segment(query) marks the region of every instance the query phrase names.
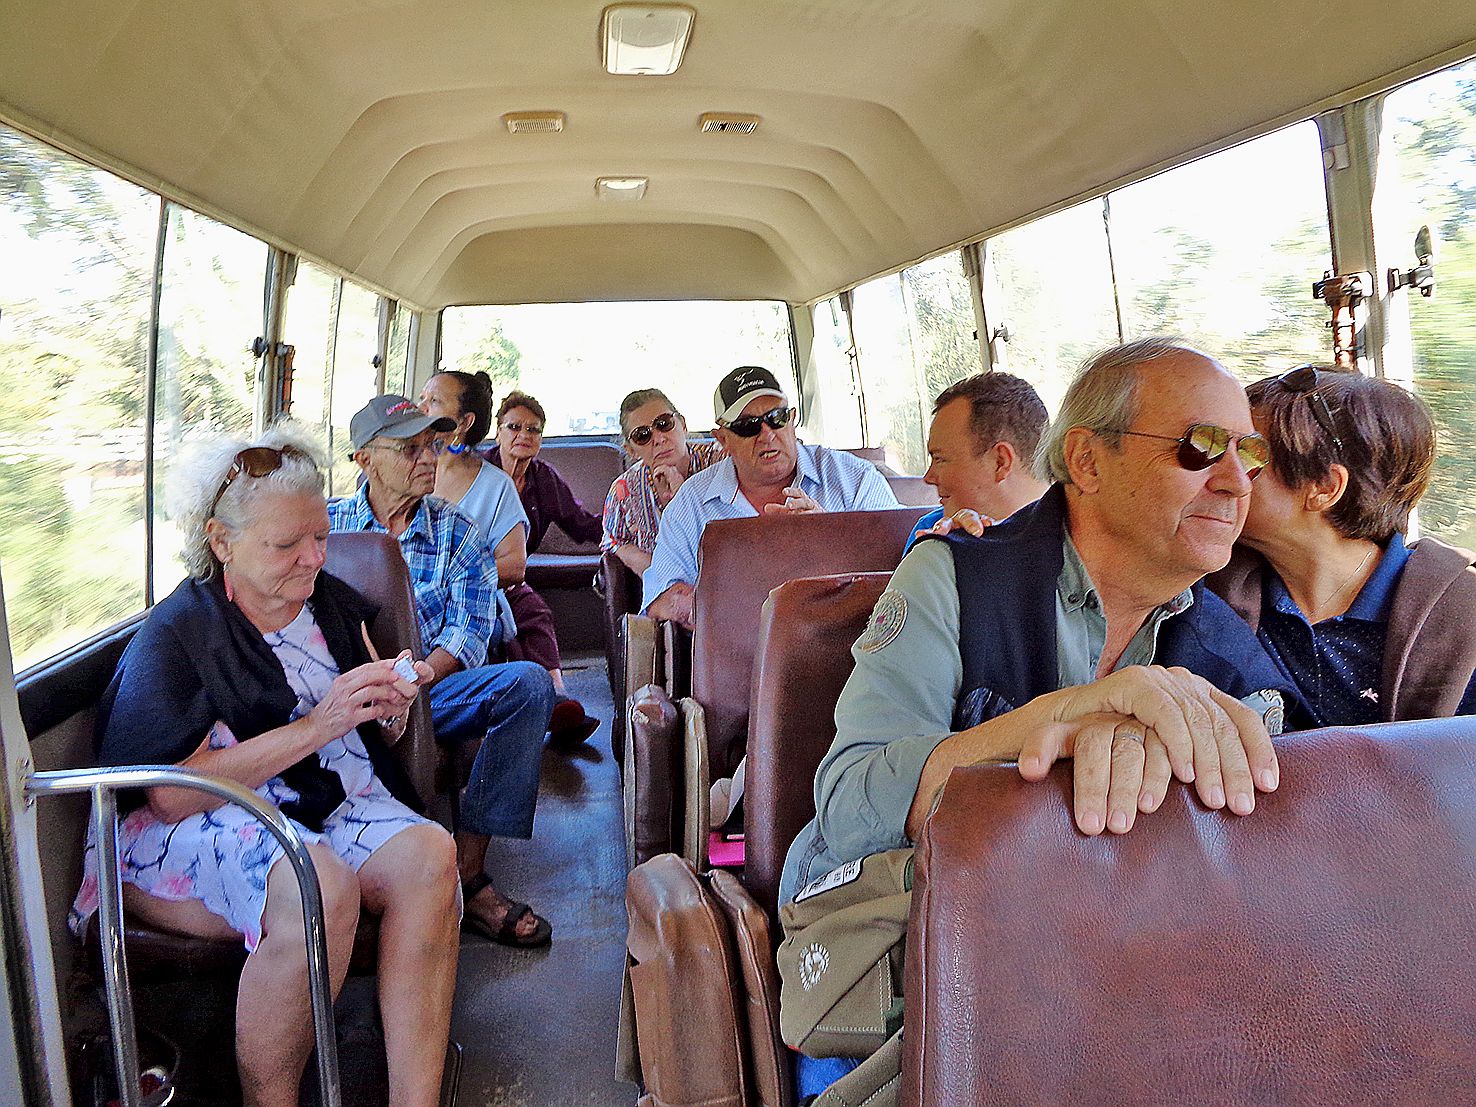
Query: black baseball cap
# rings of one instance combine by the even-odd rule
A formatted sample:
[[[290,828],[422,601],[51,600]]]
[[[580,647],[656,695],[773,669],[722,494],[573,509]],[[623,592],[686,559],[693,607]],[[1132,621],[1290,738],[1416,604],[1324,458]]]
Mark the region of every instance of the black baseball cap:
[[[731,371],[722,378],[714,394],[714,405],[715,417],[720,424],[726,424],[737,418],[751,401],[762,396],[772,396],[786,403],[788,399],[778,381],[770,371],[760,366],[741,366]]]

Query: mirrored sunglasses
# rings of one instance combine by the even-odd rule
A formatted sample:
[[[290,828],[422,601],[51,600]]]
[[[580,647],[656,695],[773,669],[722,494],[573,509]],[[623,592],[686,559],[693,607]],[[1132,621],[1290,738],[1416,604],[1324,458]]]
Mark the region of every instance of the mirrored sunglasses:
[[[266,447],[251,447],[238,452],[235,456],[211,503],[209,515],[213,516],[223,495],[234,480],[243,473],[253,478],[262,478],[281,468],[287,456],[311,460],[307,454],[291,445],[280,448]]]
[[[742,416],[724,425],[726,429],[741,438],[753,438],[759,434],[763,425],[767,424],[772,429],[777,430],[788,425],[793,415],[793,409],[786,407],[780,407],[759,415]]]
[[[653,419],[651,424],[634,427],[627,433],[626,438],[632,444],[642,446],[648,443],[657,432],[664,433],[671,431],[676,425],[677,420],[674,413],[663,413]]]
[[[1308,398],[1314,418],[1340,452],[1343,448],[1343,441],[1337,426],[1337,413],[1329,404],[1325,396],[1318,391],[1320,369],[1309,364],[1292,369],[1276,380],[1291,393],[1304,395]]]
[[[1189,427],[1183,436],[1178,437],[1123,430],[1120,434],[1175,442],[1178,446],[1176,458],[1182,468],[1189,471],[1200,471],[1214,465],[1233,445],[1248,478],[1254,479],[1270,461],[1270,449],[1268,441],[1258,433],[1236,435],[1225,428],[1210,424],[1194,424]]]
[[[512,434],[526,433],[532,436],[537,437],[542,435],[544,428],[542,424],[532,423],[521,423],[515,422],[506,422],[502,424],[503,429]]]

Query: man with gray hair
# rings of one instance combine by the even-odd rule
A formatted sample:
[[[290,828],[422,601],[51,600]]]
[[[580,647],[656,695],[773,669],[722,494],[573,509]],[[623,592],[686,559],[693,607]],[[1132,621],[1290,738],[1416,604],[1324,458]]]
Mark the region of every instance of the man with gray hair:
[[[1041,499],[979,535],[927,536],[903,559],[853,651],[856,665],[836,708],[837,737],[816,775],[817,816],[799,834],[786,860],[781,899],[845,863],[914,842],[952,767],[989,760],[1017,760],[1023,777],[1039,781],[1058,757],[1074,758],[1074,819],[1084,833],[1123,832],[1163,802],[1171,777],[1193,782],[1204,804],[1245,815],[1254,808],[1254,793],[1276,788],[1279,768],[1269,737],[1281,729],[1283,698],[1296,694],[1245,625],[1199,581],[1225,564],[1244,520],[1251,481],[1270,458],[1268,445],[1255,431],[1241,384],[1214,359],[1177,343],[1155,338],[1114,347],[1091,359],[1074,381],[1040,447],[1038,468],[1054,482]]]

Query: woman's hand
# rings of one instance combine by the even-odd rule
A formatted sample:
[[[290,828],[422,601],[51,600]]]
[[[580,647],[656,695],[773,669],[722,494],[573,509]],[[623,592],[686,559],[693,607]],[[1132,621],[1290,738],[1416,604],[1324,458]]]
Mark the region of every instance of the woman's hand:
[[[960,529],[975,537],[980,537],[986,527],[993,525],[994,520],[965,507],[941,519],[931,527],[918,530],[914,535],[914,540],[925,535],[934,535],[945,536],[954,531]]]
[[[418,691],[417,686],[398,676],[393,669],[393,661],[375,660],[342,674],[334,680],[327,694],[305,718],[316,731],[318,748],[371,720],[386,719],[405,714]],[[428,674],[421,669],[424,663],[417,663],[416,670],[423,680]]]

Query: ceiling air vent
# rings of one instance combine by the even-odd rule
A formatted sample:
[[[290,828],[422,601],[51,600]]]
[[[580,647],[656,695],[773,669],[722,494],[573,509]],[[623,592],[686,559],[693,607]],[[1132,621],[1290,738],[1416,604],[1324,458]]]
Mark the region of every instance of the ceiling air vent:
[[[700,116],[700,132],[705,133],[725,133],[752,134],[760,123],[760,116],[749,114],[725,112],[708,112]]]
[[[558,133],[564,129],[566,117],[562,111],[543,110],[511,112],[504,114],[502,118],[509,132],[513,134],[535,134]]]

